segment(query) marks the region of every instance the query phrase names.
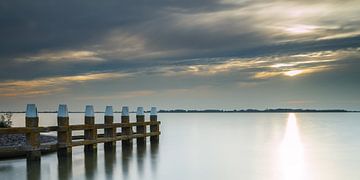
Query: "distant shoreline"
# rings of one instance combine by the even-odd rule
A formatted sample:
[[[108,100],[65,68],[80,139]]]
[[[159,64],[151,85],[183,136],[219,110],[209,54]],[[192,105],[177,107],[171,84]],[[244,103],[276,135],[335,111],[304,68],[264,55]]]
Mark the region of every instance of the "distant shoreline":
[[[360,111],[353,111],[338,109],[328,109],[323,110],[305,109],[273,109],[259,110],[255,109],[237,110],[219,110],[215,109],[201,110],[192,110],[176,109],[174,110],[161,110],[157,112],[160,113],[359,113]],[[1,111],[0,113],[25,113],[25,111]],[[38,113],[57,113],[57,111],[41,111]],[[74,111],[72,112],[68,112],[71,113],[85,113],[81,111]],[[98,111],[94,113],[105,113],[102,111]],[[113,113],[121,113],[121,111],[116,111]],[[136,113],[136,111],[132,111],[128,113]],[[151,111],[145,111],[145,113],[149,113]]]
[[[360,111],[352,111],[340,109],[326,109],[322,110],[310,109],[284,109],[278,108],[280,109],[272,109],[260,110],[256,109],[236,110],[160,110],[159,113],[339,113],[356,112],[360,112]]]

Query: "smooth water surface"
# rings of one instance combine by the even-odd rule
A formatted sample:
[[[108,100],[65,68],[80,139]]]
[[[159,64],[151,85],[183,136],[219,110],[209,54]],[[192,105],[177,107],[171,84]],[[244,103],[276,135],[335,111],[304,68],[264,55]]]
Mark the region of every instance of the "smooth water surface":
[[[160,144],[151,146],[149,141],[146,147],[137,147],[135,141],[132,149],[120,148],[122,143],[118,142],[116,151],[104,152],[103,144],[98,144],[98,150],[96,154],[84,154],[82,147],[73,148],[72,158],[58,158],[56,153],[42,156],[41,164],[27,163],[25,159],[7,160],[0,161],[0,179],[36,179],[40,178],[45,180],[60,179],[124,179],[135,180],[139,179],[160,180],[230,180],[234,179],[255,180],[360,180],[360,114],[354,113],[299,113],[295,114],[279,113],[218,113],[166,114],[162,113],[158,118],[162,123],[161,128]],[[40,114],[40,126],[56,125],[56,114]],[[83,114],[70,114],[71,124],[79,124],[83,122]],[[15,114],[14,126],[24,126],[24,114]],[[101,123],[103,119],[103,114],[96,114],[97,122]],[[119,123],[120,117],[117,113],[114,120]],[[132,114],[131,121],[135,120]]]

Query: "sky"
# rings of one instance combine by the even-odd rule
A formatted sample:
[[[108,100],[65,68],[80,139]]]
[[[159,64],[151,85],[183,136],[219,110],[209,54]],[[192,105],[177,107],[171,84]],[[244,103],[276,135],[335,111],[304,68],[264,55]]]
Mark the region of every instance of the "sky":
[[[140,105],[148,108],[155,105],[160,109],[243,109],[254,108],[258,109],[275,108],[335,109],[360,110],[360,0],[332,0],[312,1],[269,0],[265,1],[253,0],[154,0],[109,0],[105,1],[85,0],[38,0],[34,1],[2,0],[0,6],[0,110],[24,110],[27,103],[35,103],[40,110],[56,110],[59,104],[68,104],[70,110],[83,110],[87,104],[93,104],[98,111],[104,110],[106,105],[113,105],[116,111],[122,106],[129,106],[133,109]]]

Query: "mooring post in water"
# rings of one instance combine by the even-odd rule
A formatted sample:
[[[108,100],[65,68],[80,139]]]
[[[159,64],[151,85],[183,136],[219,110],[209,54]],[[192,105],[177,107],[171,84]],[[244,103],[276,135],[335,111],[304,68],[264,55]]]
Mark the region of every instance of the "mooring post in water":
[[[70,179],[72,176],[72,132],[69,126],[69,115],[68,108],[66,104],[60,104],[58,108],[57,123],[59,128],[57,133],[58,147],[57,153],[58,161],[58,179]]]
[[[88,129],[84,130],[84,140],[96,140],[97,136],[97,129],[95,129],[95,122],[94,109],[92,105],[87,105],[85,109],[85,125],[91,128],[86,128]],[[87,151],[92,151],[96,149],[97,147],[97,145],[95,141],[93,144],[85,145],[84,150]]]
[[[121,123],[127,124],[130,123],[129,110],[130,109],[126,106],[122,107]],[[128,127],[122,127],[122,135],[131,135],[132,133],[132,127],[130,126],[126,126]],[[130,138],[126,140],[122,140],[122,145],[125,146],[132,146],[132,139]]]
[[[69,128],[69,118],[68,109],[66,104],[60,104],[58,108],[57,124],[58,124],[59,129],[57,133],[58,147],[58,153],[61,155],[67,155],[72,152],[71,141],[72,143],[72,136],[71,131]]]
[[[137,110],[136,117],[136,121],[141,123],[144,122],[145,122],[145,118],[144,111],[143,107],[138,107]],[[146,126],[144,125],[140,125],[142,126],[137,126],[136,129],[136,133],[139,134],[145,134],[146,132]],[[137,138],[137,144],[140,145],[146,144],[146,137],[139,137],[141,138]]]
[[[36,105],[34,104],[28,104],[26,110],[26,114],[25,119],[26,123],[26,127],[33,128],[35,129],[29,133],[26,134],[26,138],[27,150],[28,151],[27,155],[27,159],[32,161],[33,160],[39,160],[41,159],[40,142],[40,132],[37,130],[39,122],[39,119]]]
[[[150,121],[153,122],[157,122],[157,112],[156,107],[151,107],[150,116]],[[155,125],[150,125],[150,132],[159,132],[159,124],[153,124]],[[155,136],[151,136],[150,139],[151,143],[158,143],[159,141],[159,135]]]
[[[104,124],[107,126],[111,126],[104,129],[104,137],[109,138],[114,138],[116,135],[116,128],[113,127],[113,118],[114,120],[113,111],[113,107],[111,106],[106,106],[104,118]],[[104,143],[104,147],[107,148],[111,148],[115,147],[116,143],[115,139],[114,141],[106,142]]]

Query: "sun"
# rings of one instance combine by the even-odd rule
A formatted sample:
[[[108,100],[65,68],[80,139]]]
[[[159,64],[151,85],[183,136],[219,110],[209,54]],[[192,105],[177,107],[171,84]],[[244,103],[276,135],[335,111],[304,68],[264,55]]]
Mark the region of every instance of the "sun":
[[[284,75],[288,76],[292,76],[290,77],[298,75],[303,73],[303,70],[290,70],[292,71],[288,71],[284,72]]]
[[[296,26],[289,27],[285,29],[286,31],[287,32],[291,34],[301,34],[310,33],[316,30],[317,28],[316,26],[306,25],[294,25]]]

